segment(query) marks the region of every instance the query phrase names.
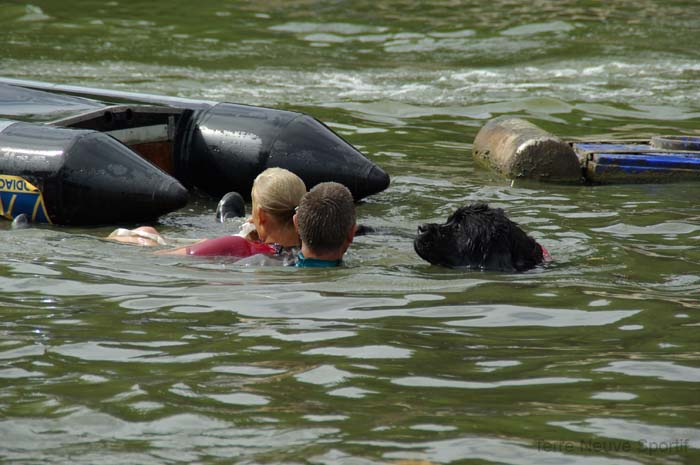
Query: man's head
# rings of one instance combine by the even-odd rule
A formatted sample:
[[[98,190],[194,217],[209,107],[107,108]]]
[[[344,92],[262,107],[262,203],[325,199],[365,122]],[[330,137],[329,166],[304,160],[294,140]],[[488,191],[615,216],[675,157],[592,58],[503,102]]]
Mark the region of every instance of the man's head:
[[[295,217],[295,221],[302,244],[302,248],[320,258],[341,258],[353,239],[355,230],[355,211],[353,197],[349,190],[341,184],[333,182],[325,182],[317,185],[302,197]]]

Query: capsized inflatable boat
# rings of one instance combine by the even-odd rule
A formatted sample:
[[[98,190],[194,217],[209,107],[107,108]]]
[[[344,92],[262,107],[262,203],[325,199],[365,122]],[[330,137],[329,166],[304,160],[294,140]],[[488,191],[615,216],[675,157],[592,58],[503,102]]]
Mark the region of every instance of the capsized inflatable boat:
[[[345,184],[357,200],[384,190],[389,184],[389,176],[354,147],[313,117],[302,113],[253,106],[123,92],[0,78],[0,116],[14,119],[0,121],[0,215],[10,219],[24,213],[37,222],[79,225],[147,221],[184,206],[188,198],[188,190],[194,188],[216,197],[233,190],[249,197],[254,177],[268,167],[283,167],[299,175],[309,188],[320,182],[335,181]],[[38,115],[61,115],[48,123],[20,121]]]
[[[691,136],[661,135],[645,140],[607,141],[565,141],[522,119],[511,117],[501,117],[488,121],[481,129],[474,140],[473,155],[477,161],[510,179],[528,179],[559,182],[587,182],[597,184],[624,183],[656,183],[678,181],[700,180],[700,137]]]

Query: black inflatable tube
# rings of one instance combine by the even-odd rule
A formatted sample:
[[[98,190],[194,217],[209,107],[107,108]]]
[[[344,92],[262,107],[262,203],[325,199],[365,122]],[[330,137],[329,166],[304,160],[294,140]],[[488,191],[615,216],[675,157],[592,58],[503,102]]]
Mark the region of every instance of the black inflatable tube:
[[[195,114],[176,153],[179,168],[174,175],[186,184],[195,186],[214,196],[218,197],[229,191],[237,191],[249,198],[254,177],[265,169],[271,167],[280,167],[290,170],[302,178],[309,189],[320,182],[331,181],[339,182],[347,186],[356,200],[386,189],[389,184],[389,176],[360,152],[326,126],[311,116],[295,112],[227,103],[221,103]]]
[[[188,201],[188,191],[175,179],[149,163],[125,146],[106,134],[89,130],[64,129],[41,124],[18,122],[6,122],[0,128],[0,205],[2,215],[11,219],[25,212],[33,221],[70,225],[113,224],[119,222],[136,222],[152,220],[163,214],[183,207]]]
[[[176,136],[175,171],[173,175],[186,185],[196,187],[216,197],[235,190],[248,197],[254,177],[268,167],[283,167],[299,175],[309,188],[320,182],[333,181],[342,183],[348,187],[356,200],[380,192],[388,187],[390,180],[388,175],[358,150],[325,125],[311,116],[297,112],[236,104],[84,87],[5,78],[0,78],[0,84],[47,92],[55,98],[56,93],[121,102],[142,102],[192,111],[191,119],[183,118],[183,127]]]

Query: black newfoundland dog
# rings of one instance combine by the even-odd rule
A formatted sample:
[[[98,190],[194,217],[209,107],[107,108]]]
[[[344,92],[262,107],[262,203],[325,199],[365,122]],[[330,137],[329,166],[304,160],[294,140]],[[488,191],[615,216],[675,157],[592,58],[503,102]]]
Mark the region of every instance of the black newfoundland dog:
[[[420,257],[432,264],[456,268],[462,267],[472,269],[513,272],[527,271],[550,258],[547,251],[506,216],[502,209],[492,208],[482,202],[458,208],[443,224],[424,224],[419,226],[414,242],[414,249]]]

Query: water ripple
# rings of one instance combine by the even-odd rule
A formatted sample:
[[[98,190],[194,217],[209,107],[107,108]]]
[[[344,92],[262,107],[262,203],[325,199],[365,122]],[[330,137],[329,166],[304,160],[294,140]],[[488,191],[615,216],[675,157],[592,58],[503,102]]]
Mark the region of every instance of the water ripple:
[[[700,382],[700,368],[686,366],[677,364],[672,362],[656,361],[615,361],[604,367],[594,370],[601,372],[609,372],[618,373],[630,376],[652,377],[668,381],[693,382]]]
[[[54,418],[0,420],[0,433],[6,442],[13,445],[11,450],[4,449],[5,458],[19,460],[31,451],[33,458],[41,457],[43,463],[60,463],[50,457],[59,449],[72,448],[74,456],[73,463],[90,463],[91,457],[89,450],[108,436],[113,440],[146,442],[152,447],[148,453],[134,453],[138,463],[161,463],[166,457],[175,461],[196,462],[212,456],[227,457],[250,454],[260,450],[279,450],[319,440],[338,432],[333,428],[275,429],[269,427],[241,428],[228,422],[201,415],[189,414],[178,414],[146,422],[128,422],[113,416],[83,408],[78,408],[68,414]]]
[[[417,387],[458,388],[456,389],[488,389],[504,387],[513,387],[543,385],[570,384],[573,383],[587,382],[591,379],[579,378],[553,377],[533,378],[518,380],[509,380],[489,382],[478,382],[426,377],[405,377],[392,380],[393,384],[404,386]]]
[[[700,429],[655,425],[639,421],[616,418],[589,418],[583,421],[563,421],[549,422],[554,426],[581,433],[594,434],[601,437],[617,438],[636,442],[649,453],[667,452],[677,452],[682,451],[681,447],[688,447],[700,450]],[[662,449],[653,450],[654,445],[666,447],[666,451]],[[669,449],[671,445],[676,445],[676,450]]]
[[[639,465],[643,462],[625,459],[597,456],[567,454],[560,452],[539,450],[522,441],[478,436],[467,435],[460,438],[436,441],[417,442],[410,444],[387,441],[379,441],[365,442],[365,444],[384,449],[398,449],[382,455],[387,459],[400,459],[408,461],[428,461],[434,463],[450,463],[470,459],[488,462],[495,462],[517,465],[539,465],[547,463],[564,463],[574,465],[587,465],[593,463],[604,465]]]
[[[327,347],[310,349],[301,353],[308,355],[325,355],[362,359],[392,359],[411,358],[412,350],[385,345],[374,345],[372,346],[350,347]]]
[[[318,385],[333,385],[341,383],[351,378],[358,376],[349,372],[339,369],[332,365],[323,365],[302,373],[295,375],[295,379],[301,382]]]

